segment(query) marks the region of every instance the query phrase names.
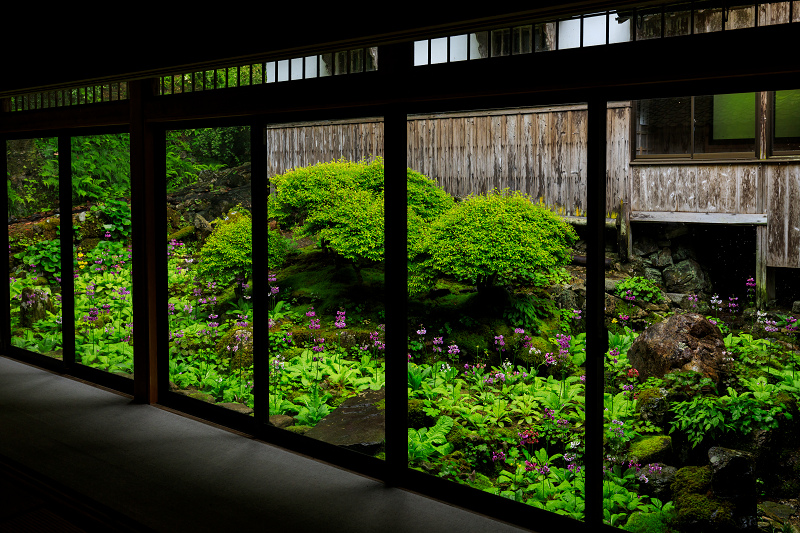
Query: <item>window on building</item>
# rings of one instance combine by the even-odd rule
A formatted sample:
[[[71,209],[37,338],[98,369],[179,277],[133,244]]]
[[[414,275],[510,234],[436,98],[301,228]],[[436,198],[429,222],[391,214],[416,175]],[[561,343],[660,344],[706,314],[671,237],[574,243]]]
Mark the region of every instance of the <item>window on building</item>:
[[[641,100],[636,103],[636,137],[635,158],[657,157],[674,157],[697,158],[721,156],[740,158],[756,158],[756,93],[739,93],[737,94],[711,95]]]
[[[800,150],[800,90],[789,90],[785,91],[776,91],[774,98],[774,112],[773,119],[774,128],[773,155],[782,155],[787,152]]]

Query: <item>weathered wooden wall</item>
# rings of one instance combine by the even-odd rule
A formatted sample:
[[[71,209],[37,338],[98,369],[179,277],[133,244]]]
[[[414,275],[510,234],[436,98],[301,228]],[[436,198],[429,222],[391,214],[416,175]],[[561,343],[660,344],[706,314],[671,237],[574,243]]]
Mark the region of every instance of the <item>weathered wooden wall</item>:
[[[452,195],[462,197],[508,187],[530,194],[563,215],[584,216],[586,203],[586,105],[564,106],[409,117],[407,129],[407,163],[409,167],[433,178]],[[311,124],[287,124],[271,126],[267,131],[268,175],[279,174],[290,169],[345,157],[352,160],[369,159],[383,155],[383,139],[381,118],[361,121]],[[627,188],[630,153],[629,133],[630,103],[609,105],[609,137],[608,212],[617,210]]]
[[[633,211],[665,211],[727,213],[759,213],[757,198],[759,183],[759,164],[702,164],[644,165],[633,164],[631,170],[631,207]]]
[[[767,229],[767,266],[800,268],[800,164],[773,164],[764,166],[764,173],[766,184],[766,204],[769,215]]]
[[[450,194],[460,197],[487,192],[493,188],[518,190],[531,195],[563,215],[585,216],[586,196],[586,105],[565,106],[409,117],[407,133],[408,151],[408,166],[435,179]],[[630,155],[629,133],[630,103],[609,105],[608,148],[609,167],[607,211],[616,211],[626,189]]]
[[[309,166],[322,162],[327,162],[342,158],[355,161],[363,159],[370,161],[377,157],[383,157],[383,119],[365,119],[346,122],[332,122],[285,124],[267,127],[266,140],[268,156],[268,176],[281,174],[293,168]]]

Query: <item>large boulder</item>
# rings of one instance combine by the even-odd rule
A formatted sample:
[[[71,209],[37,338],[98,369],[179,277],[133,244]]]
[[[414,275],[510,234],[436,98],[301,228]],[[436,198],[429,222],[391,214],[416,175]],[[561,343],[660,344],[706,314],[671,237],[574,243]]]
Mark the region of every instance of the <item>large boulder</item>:
[[[673,372],[692,371],[698,372],[718,383],[724,365],[723,361],[724,341],[719,328],[711,323],[703,316],[695,313],[687,313],[673,316],[649,327],[635,340],[628,352],[628,357],[631,364],[639,373],[639,379],[643,381],[650,377],[662,378],[665,374]]]

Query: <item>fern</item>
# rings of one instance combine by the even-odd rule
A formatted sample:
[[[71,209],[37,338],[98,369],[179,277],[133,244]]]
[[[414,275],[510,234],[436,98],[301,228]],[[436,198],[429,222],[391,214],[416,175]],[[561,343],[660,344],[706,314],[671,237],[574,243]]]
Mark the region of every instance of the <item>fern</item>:
[[[446,455],[452,451],[453,445],[447,442],[446,436],[453,427],[454,421],[450,416],[441,416],[433,427],[416,430],[412,428],[408,428],[408,457],[410,462],[418,462],[427,461],[431,458]]]

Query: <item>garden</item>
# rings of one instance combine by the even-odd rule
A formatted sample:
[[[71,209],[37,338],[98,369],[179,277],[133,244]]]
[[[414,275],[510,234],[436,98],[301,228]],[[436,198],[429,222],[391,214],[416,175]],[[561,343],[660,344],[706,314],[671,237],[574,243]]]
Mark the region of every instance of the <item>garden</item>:
[[[407,169],[409,326],[407,331],[408,467],[578,520],[584,518],[584,469],[603,467],[604,521],[628,531],[732,531],[752,527],[789,531],[792,518],[774,519],[764,502],[788,506],[800,495],[800,446],[797,427],[800,378],[796,316],[787,310],[756,308],[754,279],[743,280],[731,295],[699,290],[677,301],[652,279],[613,268],[606,278],[606,322],[609,333],[604,389],[604,465],[585,464],[585,385],[584,268],[572,261],[582,239],[576,229],[533,198],[509,189],[454,199],[426,175]],[[372,428],[381,431],[386,377],[384,302],[384,161],[334,161],[296,169],[270,178],[275,192],[268,199],[268,301],[258,303],[268,322],[269,388],[270,423],[318,439],[320,429],[358,399],[368,398]],[[252,415],[254,310],[252,264],[252,204],[249,200],[249,159],[246,128],[170,131],[168,150],[168,254],[169,373],[172,391]],[[133,374],[129,183],[124,135],[77,138],[72,143],[76,355],[80,363],[124,375]],[[53,357],[62,355],[57,146],[52,138],[9,144],[10,245],[11,328],[13,345]],[[374,434],[347,445],[382,459],[385,450]],[[575,298],[562,298],[566,286]]]

